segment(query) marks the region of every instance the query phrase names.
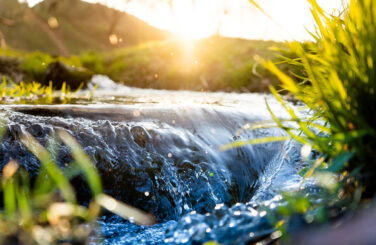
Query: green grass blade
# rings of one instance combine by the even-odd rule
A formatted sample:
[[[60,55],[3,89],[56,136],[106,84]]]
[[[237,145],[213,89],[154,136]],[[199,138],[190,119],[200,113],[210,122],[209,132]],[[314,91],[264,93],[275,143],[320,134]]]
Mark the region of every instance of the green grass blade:
[[[230,149],[235,148],[241,147],[247,145],[252,145],[270,143],[284,141],[289,140],[292,138],[288,136],[274,136],[272,137],[268,137],[253,139],[252,140],[238,141],[221,146],[218,148],[222,151],[225,151]]]
[[[75,203],[76,201],[73,188],[70,184],[68,179],[64,176],[62,172],[59,168],[54,162],[52,157],[49,153],[34,137],[27,133],[26,133],[21,136],[22,143],[26,146],[29,151],[35,155],[46,170],[49,176],[55,183],[59,188],[63,195],[65,199],[69,202]]]
[[[77,163],[82,169],[90,187],[93,195],[95,196],[101,193],[102,193],[102,187],[100,177],[97,171],[90,158],[87,156],[78,143],[68,132],[64,131],[59,131],[58,133],[63,142],[69,147],[72,153],[73,157]]]

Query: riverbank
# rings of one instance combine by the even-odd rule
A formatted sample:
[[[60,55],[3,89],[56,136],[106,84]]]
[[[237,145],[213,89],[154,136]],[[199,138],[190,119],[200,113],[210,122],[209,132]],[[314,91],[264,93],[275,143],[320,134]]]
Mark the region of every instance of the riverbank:
[[[282,60],[284,44],[276,42],[256,41],[217,37],[212,37],[194,42],[183,42],[179,40],[173,40],[149,42],[139,45],[107,52],[97,52],[93,51],[67,57],[55,56],[40,52],[29,52],[10,49],[0,49],[0,59],[1,65],[0,74],[17,83],[21,81],[36,81],[47,85],[51,79],[58,89],[64,80],[73,88],[77,88],[82,82],[86,85],[92,74],[101,74],[109,76],[112,80],[125,85],[134,87],[173,90],[256,92],[269,92],[269,86],[278,84],[276,77],[256,61],[261,58],[277,62]],[[288,73],[292,71],[286,64],[280,64],[280,69]]]

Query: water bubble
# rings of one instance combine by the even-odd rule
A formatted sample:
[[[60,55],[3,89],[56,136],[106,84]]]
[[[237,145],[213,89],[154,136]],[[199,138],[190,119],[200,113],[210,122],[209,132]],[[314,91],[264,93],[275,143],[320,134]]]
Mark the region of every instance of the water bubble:
[[[221,209],[224,205],[223,202],[222,204],[218,204],[215,206],[215,210],[217,210]]]
[[[249,234],[249,235],[251,238],[255,236],[256,235],[252,232],[250,233]]]
[[[185,217],[185,222],[189,224],[190,224],[192,220],[191,219],[190,217]]]
[[[254,209],[250,207],[248,207],[248,209],[251,215],[253,216],[257,216],[258,212]]]
[[[188,242],[189,240],[189,238],[185,237],[187,238],[182,239],[181,242],[182,243],[184,244]]]
[[[264,217],[267,213],[266,211],[262,211],[259,213],[260,217]]]
[[[150,194],[147,190],[144,194],[147,198]]]

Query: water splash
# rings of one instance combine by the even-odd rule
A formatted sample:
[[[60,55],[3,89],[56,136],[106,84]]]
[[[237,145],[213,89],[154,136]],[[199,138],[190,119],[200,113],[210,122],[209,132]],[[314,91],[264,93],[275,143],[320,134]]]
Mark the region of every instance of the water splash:
[[[262,94],[237,94],[158,91],[119,87],[117,91],[127,95],[111,94],[105,90],[98,91],[101,97],[97,97],[92,101],[74,105],[28,106],[3,106],[1,115],[9,119],[8,130],[0,146],[0,166],[2,167],[11,159],[15,159],[31,173],[37,174],[38,162],[19,141],[20,133],[27,131],[45,145],[57,130],[65,130],[74,136],[92,158],[100,173],[107,193],[129,204],[156,215],[160,223],[152,228],[140,227],[128,222],[124,222],[115,217],[108,217],[98,221],[103,227],[104,241],[97,237],[92,239],[94,243],[100,241],[110,244],[161,244],[165,243],[187,244],[215,239],[225,244],[242,243],[271,232],[270,226],[261,213],[257,211],[253,205],[277,197],[281,189],[295,188],[300,180],[297,170],[300,159],[300,145],[293,142],[278,142],[259,145],[248,145],[240,148],[223,151],[217,150],[220,146],[236,140],[244,140],[284,134],[278,129],[243,130],[241,134],[236,134],[244,125],[271,119],[265,107]],[[54,153],[61,167],[71,160],[69,150],[64,144]],[[89,198],[88,188],[83,184],[79,177],[73,181],[83,203]],[[272,100],[270,103],[276,111],[279,105]]]

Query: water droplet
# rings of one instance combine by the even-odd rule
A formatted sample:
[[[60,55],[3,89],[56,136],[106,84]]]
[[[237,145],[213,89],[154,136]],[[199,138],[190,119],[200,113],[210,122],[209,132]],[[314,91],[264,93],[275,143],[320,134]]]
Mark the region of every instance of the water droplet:
[[[168,158],[172,158],[173,154],[172,156],[172,153],[168,153],[167,157],[168,155]]]
[[[144,194],[147,198],[150,194],[147,190]]]
[[[250,233],[249,234],[249,235],[251,238],[255,236],[256,235],[252,232]]]
[[[223,202],[222,204],[218,204],[215,206],[215,210],[217,210],[221,209],[224,205]]]
[[[211,228],[207,228],[206,231],[208,233],[209,233],[213,230]]]
[[[260,217],[264,217],[267,213],[266,211],[262,211],[259,213]]]
[[[135,117],[139,117],[141,114],[141,112],[137,110],[135,111],[133,111],[133,116]]]
[[[187,224],[191,223],[191,218],[190,217],[186,217],[185,219],[186,223],[189,223]]]
[[[235,226],[235,223],[234,222],[230,222],[229,227],[231,228]]]
[[[257,216],[258,212],[254,209],[250,207],[248,207],[248,209],[251,215],[253,216]]]

